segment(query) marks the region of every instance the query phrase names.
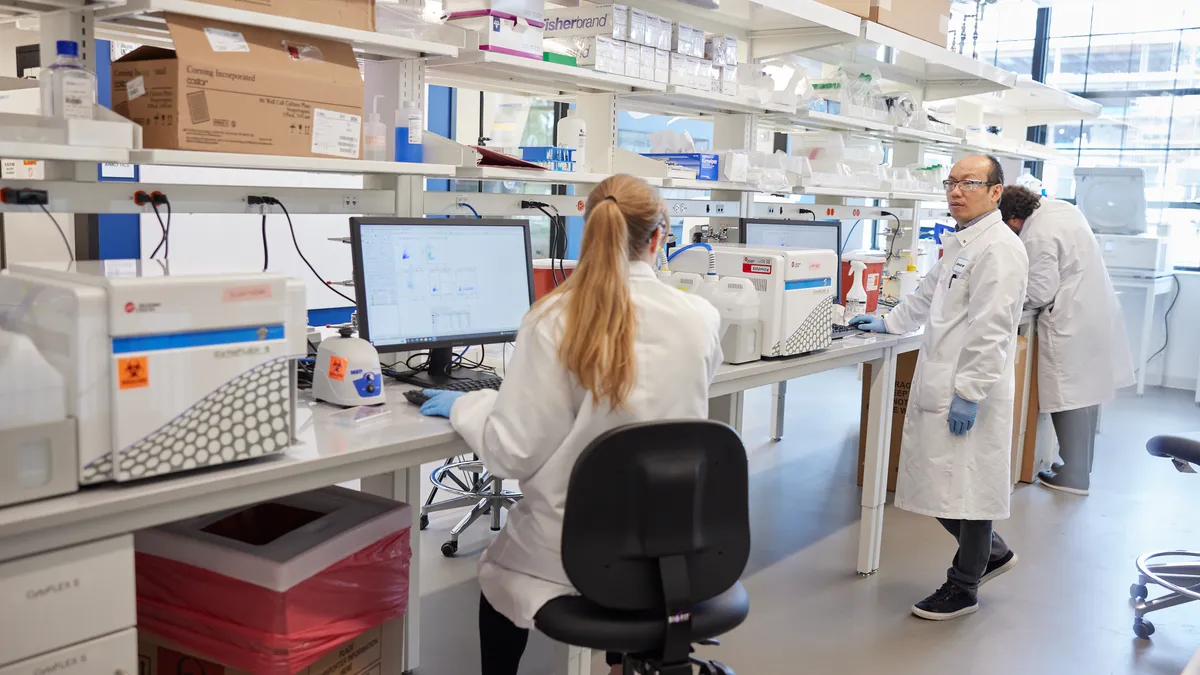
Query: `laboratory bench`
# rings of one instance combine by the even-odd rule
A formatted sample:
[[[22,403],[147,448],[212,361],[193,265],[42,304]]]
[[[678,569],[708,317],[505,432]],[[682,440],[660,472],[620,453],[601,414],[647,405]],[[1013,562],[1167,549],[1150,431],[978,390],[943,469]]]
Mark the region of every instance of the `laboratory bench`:
[[[304,492],[359,478],[366,492],[419,505],[423,465],[470,452],[446,419],[423,417],[402,395],[408,385],[388,385],[390,416],[354,427],[330,419],[338,409],[316,402],[305,392],[298,403],[296,443],[284,454],[234,465],[127,484],[94,486],[70,495],[0,509],[0,565],[23,558],[108,539],[182,519]],[[889,436],[896,353],[917,348],[921,335],[896,336],[866,334],[848,336],[824,350],[800,357],[720,367],[711,389],[710,417],[728,422],[739,430],[745,390],[860,363],[873,363],[870,399],[872,420],[868,427],[867,481],[863,491],[860,548],[855,567],[861,574],[873,573],[879,565],[889,446]],[[412,565],[407,616],[383,626],[384,672],[412,671],[419,665],[420,593],[420,565]],[[569,667],[572,675],[585,672],[590,662],[586,652],[572,648]],[[412,536],[413,559],[419,559],[420,536]]]

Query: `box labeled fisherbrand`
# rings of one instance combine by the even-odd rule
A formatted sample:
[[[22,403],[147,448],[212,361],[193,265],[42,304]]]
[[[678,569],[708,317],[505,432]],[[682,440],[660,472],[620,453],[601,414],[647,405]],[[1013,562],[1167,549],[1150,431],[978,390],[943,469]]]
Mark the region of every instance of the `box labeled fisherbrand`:
[[[672,164],[696,171],[698,180],[715,181],[719,180],[719,155],[708,153],[643,153],[644,157],[663,160],[670,164]]]
[[[620,40],[628,40],[630,33],[630,11],[625,5],[607,5],[567,8],[547,10],[545,21],[545,38],[556,38],[576,36],[593,36],[600,35]]]

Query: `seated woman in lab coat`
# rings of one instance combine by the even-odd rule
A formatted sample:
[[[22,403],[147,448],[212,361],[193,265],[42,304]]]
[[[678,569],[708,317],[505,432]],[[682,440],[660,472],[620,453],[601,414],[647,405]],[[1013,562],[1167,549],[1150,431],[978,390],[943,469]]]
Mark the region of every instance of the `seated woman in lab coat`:
[[[596,437],[618,426],[655,420],[707,418],[709,385],[722,359],[719,337],[720,315],[707,301],[660,283],[651,265],[666,235],[666,212],[657,191],[639,178],[616,174],[598,185],[588,198],[580,259],[572,276],[531,310],[523,321],[501,390],[466,393],[430,391],[422,413],[446,416],[494,475],[519,481],[524,497],[513,510],[500,534],[483,555],[478,573],[482,590],[479,618],[483,675],[516,675],[536,614],[550,599],[575,593],[561,565],[561,533],[569,477],[579,455]],[[619,674],[620,655],[609,654],[608,661]]]

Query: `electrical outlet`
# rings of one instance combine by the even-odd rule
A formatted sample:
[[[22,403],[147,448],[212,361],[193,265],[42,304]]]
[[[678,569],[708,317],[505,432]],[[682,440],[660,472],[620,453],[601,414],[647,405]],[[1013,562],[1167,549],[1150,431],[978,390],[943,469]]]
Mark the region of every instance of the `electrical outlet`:
[[[460,193],[455,194],[455,204],[460,207],[468,203],[469,198],[469,194]]]
[[[357,208],[359,205],[359,200],[357,196],[345,196],[343,200],[343,207],[348,209],[353,208]]]
[[[713,207],[713,213],[720,215],[725,213],[725,209],[724,204],[714,204]]]

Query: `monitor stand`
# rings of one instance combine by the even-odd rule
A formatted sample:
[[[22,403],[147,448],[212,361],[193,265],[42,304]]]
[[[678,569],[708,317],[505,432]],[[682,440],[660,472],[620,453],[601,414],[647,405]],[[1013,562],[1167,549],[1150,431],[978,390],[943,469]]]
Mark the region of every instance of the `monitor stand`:
[[[451,370],[457,355],[453,348],[445,347],[432,349],[431,348],[427,371],[421,375],[421,379],[426,380],[435,388],[453,383],[469,380],[481,380],[495,378],[496,374],[480,371],[464,369]]]

